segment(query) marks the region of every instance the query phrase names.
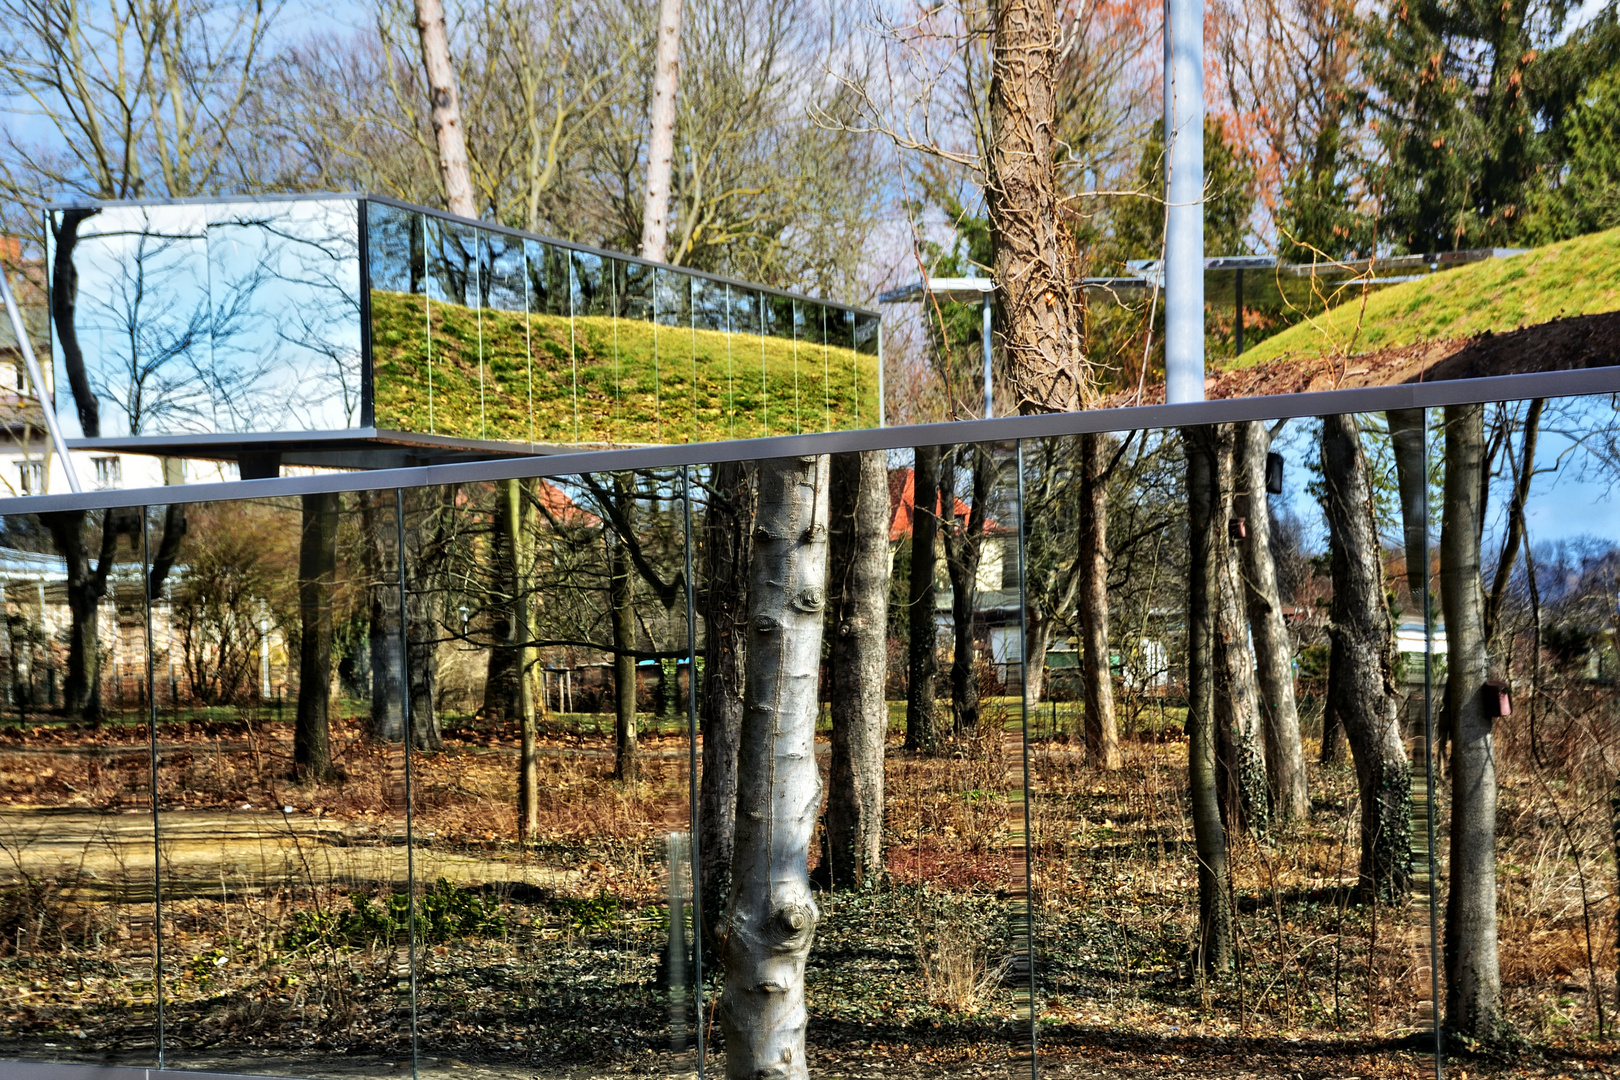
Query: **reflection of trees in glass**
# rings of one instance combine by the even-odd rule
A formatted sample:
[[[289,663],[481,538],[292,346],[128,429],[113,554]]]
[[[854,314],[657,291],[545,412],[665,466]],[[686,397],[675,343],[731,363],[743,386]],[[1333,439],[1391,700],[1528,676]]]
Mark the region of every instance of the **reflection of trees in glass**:
[[[102,230],[79,233],[55,269],[73,295],[55,303],[59,351],[74,385],[74,351],[82,352],[85,390],[123,415],[122,433],[307,429],[348,426],[358,421],[363,383],[360,359],[358,241],[350,205],[290,204],[247,207],[198,226],[194,207],[102,213],[95,222]]]

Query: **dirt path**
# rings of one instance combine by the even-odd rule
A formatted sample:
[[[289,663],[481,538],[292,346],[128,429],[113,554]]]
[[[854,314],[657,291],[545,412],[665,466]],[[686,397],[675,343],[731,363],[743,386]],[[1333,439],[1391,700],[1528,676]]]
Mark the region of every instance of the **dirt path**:
[[[403,820],[339,821],[317,814],[269,808],[247,808],[236,810],[171,810],[160,813],[161,842],[159,846],[165,899],[208,897],[217,899],[295,884],[404,888],[407,882],[407,855]],[[74,875],[89,899],[116,899],[125,903],[151,902],[154,873],[153,820],[149,811],[106,812],[90,809],[37,806],[0,807],[0,887],[18,885],[23,874],[38,878]],[[412,854],[417,880],[430,882],[442,877],[456,883],[517,882],[563,890],[582,875],[517,859],[436,849],[429,836],[420,838]]]

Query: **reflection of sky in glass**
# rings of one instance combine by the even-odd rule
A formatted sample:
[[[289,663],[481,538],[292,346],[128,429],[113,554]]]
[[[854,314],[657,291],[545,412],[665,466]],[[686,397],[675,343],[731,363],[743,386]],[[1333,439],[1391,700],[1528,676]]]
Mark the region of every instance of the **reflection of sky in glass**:
[[[362,387],[359,244],[356,202],[349,200],[105,208],[83,221],[73,258],[78,278],[74,324],[105,437],[158,434],[341,429],[359,424]],[[62,392],[58,404],[69,437],[83,435],[71,398]],[[58,387],[69,387],[61,343],[52,335]]]

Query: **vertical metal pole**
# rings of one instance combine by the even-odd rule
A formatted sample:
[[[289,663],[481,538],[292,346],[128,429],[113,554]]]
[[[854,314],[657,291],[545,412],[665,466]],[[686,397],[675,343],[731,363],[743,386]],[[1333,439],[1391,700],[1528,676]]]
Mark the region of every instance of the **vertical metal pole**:
[[[1025,948],[1028,971],[1030,1072],[1031,1080],[1038,1080],[1038,1007],[1036,997],[1037,980],[1034,941],[1035,902],[1033,884],[1032,823],[1029,749],[1030,721],[1027,689],[1028,649],[1027,606],[1025,601],[1027,558],[1024,521],[1025,489],[1023,443],[1020,439],[1015,445],[1016,491],[1017,504],[1015,517],[1018,534],[1018,596],[1020,639],[1020,719],[1022,758],[1025,900],[1026,909]]]
[[[60,428],[53,402],[48,394],[39,363],[34,353],[3,267],[0,267],[0,297],[3,301],[45,420],[49,437],[61,461],[71,492],[80,493],[81,487]]]
[[[1165,0],[1164,65],[1164,109],[1166,196],[1165,254],[1164,260],[1166,401],[1172,404],[1204,400],[1203,161],[1203,0]]]
[[[692,937],[693,977],[693,994],[696,1020],[695,1027],[696,1070],[698,1080],[704,1079],[706,1040],[703,1007],[704,984],[702,955],[703,935],[702,930],[703,906],[700,855],[698,762],[696,742],[698,719],[695,637],[696,629],[694,572],[692,552],[693,524],[690,496],[691,488],[689,467],[682,466],[685,543],[685,569],[689,672],[688,687],[689,813],[691,889],[694,931]]]
[[[406,602],[406,549],[405,542],[403,488],[395,488],[395,494],[398,583],[398,600],[400,608],[400,632],[404,758],[408,915],[410,927],[408,941],[410,953],[408,966],[411,1022],[411,1049],[413,1074],[419,1069],[418,976],[417,970],[416,881],[414,872],[413,791],[412,754],[414,736],[412,714],[408,625]]]
[[[155,696],[151,693],[152,647],[150,600],[150,558],[146,507],[141,507],[142,583],[146,633],[147,663],[151,811],[154,841],[154,989],[156,1009],[156,1028],[157,1068],[161,1071],[165,1066],[165,1008],[163,983],[162,882],[162,863],[160,851],[160,821],[158,797],[159,780]]]
[[[1424,493],[1422,518],[1423,550],[1421,557],[1423,566],[1421,599],[1425,634],[1424,677],[1424,717],[1426,812],[1429,888],[1428,905],[1430,939],[1431,995],[1436,1080],[1444,1080],[1444,1052],[1440,992],[1439,901],[1439,870],[1436,843],[1437,784],[1434,758],[1435,730],[1433,706],[1434,671],[1434,625],[1428,556],[1430,540],[1429,500],[1427,488]],[[1428,461],[1428,411],[1424,408],[1421,428],[1424,462]]]
[[[1234,287],[1235,295],[1235,318],[1234,355],[1241,355],[1244,350],[1244,272],[1241,268],[1236,270]]]
[[[992,371],[992,294],[986,291],[983,295],[982,306],[983,384],[985,408],[984,415],[986,419],[993,418]]]

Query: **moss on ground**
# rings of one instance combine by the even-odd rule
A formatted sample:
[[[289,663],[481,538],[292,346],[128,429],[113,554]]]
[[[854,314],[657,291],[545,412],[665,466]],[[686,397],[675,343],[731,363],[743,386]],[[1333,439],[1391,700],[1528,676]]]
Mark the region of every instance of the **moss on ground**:
[[[1597,314],[1620,309],[1620,228],[1541,247],[1522,255],[1469,264],[1415,281],[1368,293],[1365,297],[1346,288],[1345,300],[1326,312],[1274,336],[1245,351],[1238,367],[1248,367],[1291,356],[1302,357],[1338,353],[1359,354],[1423,342],[1470,337],[1487,332],[1499,333],[1570,316]]]

